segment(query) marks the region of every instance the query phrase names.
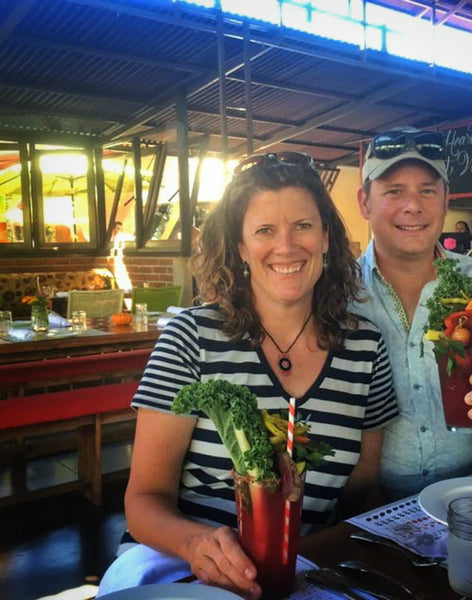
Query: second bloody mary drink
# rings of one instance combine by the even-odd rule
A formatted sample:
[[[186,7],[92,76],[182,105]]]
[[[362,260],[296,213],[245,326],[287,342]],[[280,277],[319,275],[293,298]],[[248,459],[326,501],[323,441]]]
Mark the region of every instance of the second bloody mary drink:
[[[469,382],[469,378],[472,373],[472,348],[467,348],[465,357],[456,357],[454,367],[448,369],[448,358],[444,357],[440,358],[438,365],[444,414],[447,428],[453,430],[457,428],[463,428],[472,427],[472,422],[467,415],[470,408],[464,401],[464,395],[470,391],[472,387]]]
[[[457,266],[458,260],[448,258],[435,260],[438,276],[438,284],[432,296],[426,303],[429,310],[429,321],[425,333],[425,340],[433,342],[433,350],[437,360],[445,422],[448,429],[472,427],[472,420],[466,416],[471,407],[464,403],[464,397],[472,388],[468,378],[472,375],[472,278],[462,273]]]

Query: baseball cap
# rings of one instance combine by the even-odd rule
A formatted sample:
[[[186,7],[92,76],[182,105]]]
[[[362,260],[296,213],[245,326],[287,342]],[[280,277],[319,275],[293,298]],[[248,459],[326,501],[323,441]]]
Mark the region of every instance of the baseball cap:
[[[397,163],[409,159],[415,159],[425,163],[432,167],[446,183],[448,182],[447,167],[445,162],[446,154],[443,138],[441,133],[423,131],[410,127],[393,129],[375,136],[369,145],[366,153],[362,173],[363,184],[368,179],[372,180],[376,179]]]

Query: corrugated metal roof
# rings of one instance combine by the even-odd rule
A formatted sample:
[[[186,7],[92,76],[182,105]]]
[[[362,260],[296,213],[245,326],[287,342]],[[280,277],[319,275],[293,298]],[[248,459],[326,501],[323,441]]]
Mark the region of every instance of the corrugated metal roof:
[[[179,90],[186,90],[190,143],[205,133],[210,135],[210,151],[221,152],[220,88],[218,78],[218,12],[168,0],[7,0],[0,2],[0,138],[31,136],[36,132],[56,138],[76,134],[90,140],[108,143],[138,135],[148,141],[175,141],[176,100]],[[246,27],[250,37],[252,122],[255,148],[296,149],[310,152],[320,161],[355,165],[359,143],[385,127],[409,123],[425,128],[472,119],[472,77],[372,51],[362,51],[353,46],[258,22]],[[224,35],[225,85],[229,154],[245,153],[248,129],[244,69],[243,18],[222,19],[220,26]],[[435,2],[436,17],[450,25],[472,30],[472,3],[449,0]],[[377,4],[397,8],[419,18],[431,18],[432,4],[424,0],[377,0]]]

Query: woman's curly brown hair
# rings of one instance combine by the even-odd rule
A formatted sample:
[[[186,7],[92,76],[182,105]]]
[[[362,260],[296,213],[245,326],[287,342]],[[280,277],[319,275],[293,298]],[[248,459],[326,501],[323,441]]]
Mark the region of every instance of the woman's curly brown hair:
[[[244,267],[239,252],[238,246],[242,240],[242,227],[249,201],[254,194],[267,190],[278,190],[289,186],[305,189],[309,191],[320,213],[323,229],[328,232],[329,242],[327,264],[313,291],[313,314],[318,333],[318,344],[325,349],[340,349],[343,345],[346,334],[357,327],[357,318],[346,309],[350,300],[359,300],[360,288],[360,270],[350,248],[344,224],[335,206],[314,167],[310,165],[291,165],[272,160],[238,173],[227,186],[220,202],[206,220],[199,241],[199,249],[190,262],[199,290],[198,299],[205,303],[217,302],[223,317],[223,330],[234,342],[248,336],[254,345],[260,344],[264,337],[259,317],[255,309],[251,290],[250,279],[244,276]]]

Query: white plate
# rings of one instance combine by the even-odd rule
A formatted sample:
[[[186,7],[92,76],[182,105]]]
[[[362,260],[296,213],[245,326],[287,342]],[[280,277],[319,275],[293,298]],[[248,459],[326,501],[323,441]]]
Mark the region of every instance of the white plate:
[[[447,526],[447,511],[449,503],[453,500],[460,497],[472,497],[472,477],[462,477],[437,482],[428,486],[421,491],[418,497],[418,502],[423,511],[431,517],[441,523]]]
[[[241,600],[241,598],[233,593],[219,588],[197,584],[175,583],[173,584],[154,584],[141,586],[118,591],[99,597],[99,600]]]

